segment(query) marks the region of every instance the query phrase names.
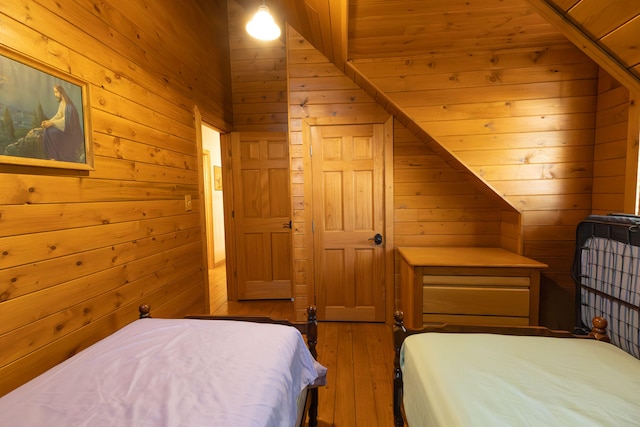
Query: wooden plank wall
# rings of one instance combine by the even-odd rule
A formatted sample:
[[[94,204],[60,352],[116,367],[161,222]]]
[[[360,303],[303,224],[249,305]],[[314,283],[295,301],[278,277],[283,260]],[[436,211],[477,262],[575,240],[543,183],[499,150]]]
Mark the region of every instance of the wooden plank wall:
[[[150,303],[158,317],[182,316],[185,312],[205,310],[203,252],[194,105],[208,123],[223,130],[231,128],[230,77],[227,47],[226,2],[163,2],[161,8],[142,0],[112,3],[83,0],[62,3],[52,0],[0,0],[0,44],[88,82],[90,91],[92,137],[95,155],[95,170],[85,173],[30,167],[0,165],[0,395],[49,368],[136,318],[139,303]],[[192,196],[193,211],[185,211],[184,195]]]
[[[232,87],[234,122],[234,130],[242,132],[286,132],[288,128],[287,77],[287,67],[284,37],[271,41],[259,41],[249,36],[245,29],[246,22],[250,19],[255,9],[247,11],[235,1],[231,0],[229,4],[229,39],[232,80]]]
[[[294,276],[297,313],[302,313],[313,293],[312,280],[312,259],[310,233],[310,219],[305,219],[309,205],[305,203],[305,171],[309,171],[310,165],[306,165],[301,131],[295,130],[302,120],[312,123],[354,123],[366,121],[368,117],[386,117],[386,113],[302,37],[295,32],[289,36],[288,54],[288,76],[283,80],[278,70],[287,63],[280,48],[281,41],[264,43],[250,39],[243,30],[247,12],[232,1],[230,5],[231,61],[234,107],[234,124],[237,131],[268,131],[282,128],[278,114],[266,114],[265,111],[281,111],[280,104],[282,85],[290,87],[292,129],[290,136],[292,146],[291,175],[293,203],[295,268]],[[394,222],[396,245],[436,245],[507,246],[514,250],[520,250],[514,243],[521,232],[519,219],[500,211],[484,196],[465,181],[405,128],[396,123],[395,127],[397,151],[394,155],[395,180],[394,187],[399,186],[400,193],[396,193]]]
[[[594,155],[594,167],[592,207],[593,213],[606,214],[613,212],[624,212],[624,199],[628,128],[629,122],[629,91],[601,69],[599,78]]]
[[[500,247],[501,235],[501,211],[485,196],[481,194],[438,156],[426,148],[425,144],[420,141],[403,126],[396,122],[394,128],[394,225],[396,246],[475,246]]]
[[[354,66],[374,83],[429,134],[457,156],[523,213],[524,241],[524,255],[548,264],[550,268],[544,274],[571,293],[574,286],[569,274],[575,237],[575,225],[591,211],[592,166],[597,91],[598,67],[576,48],[569,44],[547,49],[489,52],[474,52],[467,55],[441,55],[430,58],[356,62]]]
[[[486,197],[460,177],[457,173],[400,124],[394,124],[394,218],[387,219],[394,222],[394,238],[396,246],[411,245],[473,245],[500,246],[502,213],[490,203]],[[311,223],[311,180],[308,141],[303,134],[303,121],[309,125],[382,122],[388,117],[387,113],[293,29],[289,28],[288,53],[290,100],[290,140],[291,146],[294,246],[296,311],[301,313],[313,293],[313,269]]]
[[[409,246],[472,246],[501,247],[502,223],[502,212],[487,197],[461,177],[459,172],[446,165],[443,160],[429,149],[400,123],[394,121],[394,238],[396,247]],[[400,257],[396,253],[394,269],[395,286],[394,291],[396,307],[399,307]]]
[[[388,119],[388,113],[365,94],[348,78],[291,27],[287,27],[287,52],[289,95],[289,130],[291,169],[291,191],[293,210],[292,226],[293,230],[294,276],[294,292],[296,316],[300,319],[304,314],[305,307],[313,300],[315,292],[313,285],[313,244],[311,227],[312,219],[311,163],[309,153],[309,138],[302,135],[304,124],[312,125],[319,124],[382,123]]]

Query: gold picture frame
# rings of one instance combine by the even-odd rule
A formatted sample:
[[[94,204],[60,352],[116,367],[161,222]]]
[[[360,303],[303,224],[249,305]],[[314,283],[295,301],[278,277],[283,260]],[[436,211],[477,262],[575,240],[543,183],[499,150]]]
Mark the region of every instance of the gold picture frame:
[[[94,163],[91,136],[89,94],[89,84],[69,74],[0,46],[0,168],[4,164],[82,170],[94,170]]]

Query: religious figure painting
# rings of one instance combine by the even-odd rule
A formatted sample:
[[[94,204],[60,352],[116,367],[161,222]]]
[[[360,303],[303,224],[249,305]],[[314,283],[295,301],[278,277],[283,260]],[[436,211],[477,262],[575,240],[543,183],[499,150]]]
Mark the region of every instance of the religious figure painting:
[[[89,110],[88,97],[88,85],[80,80],[52,68],[23,57],[11,51],[0,51],[0,163],[84,170],[93,169],[93,165],[88,114]]]

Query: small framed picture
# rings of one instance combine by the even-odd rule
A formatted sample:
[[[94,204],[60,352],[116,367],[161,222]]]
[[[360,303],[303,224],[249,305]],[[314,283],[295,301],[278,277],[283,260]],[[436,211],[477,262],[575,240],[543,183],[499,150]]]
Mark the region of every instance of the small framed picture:
[[[214,190],[219,191],[223,190],[222,189],[222,170],[220,166],[213,166],[214,176]]]

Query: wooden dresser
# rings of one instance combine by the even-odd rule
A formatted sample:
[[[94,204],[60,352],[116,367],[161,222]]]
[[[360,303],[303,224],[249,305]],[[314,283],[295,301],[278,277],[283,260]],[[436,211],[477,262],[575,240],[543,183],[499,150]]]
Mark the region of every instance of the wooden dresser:
[[[401,256],[400,275],[400,298],[405,317],[405,325],[409,328],[421,328],[424,324],[435,323],[470,324],[538,325],[540,273],[548,265],[500,248],[450,247],[399,247],[398,251]]]

